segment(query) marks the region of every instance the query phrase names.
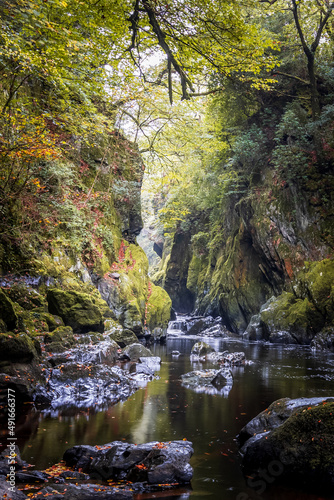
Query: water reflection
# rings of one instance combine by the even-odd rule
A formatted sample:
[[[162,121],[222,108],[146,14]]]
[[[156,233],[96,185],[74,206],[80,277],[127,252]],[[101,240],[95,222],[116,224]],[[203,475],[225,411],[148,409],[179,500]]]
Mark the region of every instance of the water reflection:
[[[20,416],[24,425],[19,434],[21,453],[24,459],[42,469],[59,461],[67,448],[79,444],[101,445],[114,440],[126,440],[133,443],[141,443],[154,440],[167,441],[186,438],[193,443],[195,453],[191,461],[194,471],[191,491],[166,491],[164,498],[180,498],[203,499],[208,496],[222,500],[236,500],[237,495],[248,491],[239,466],[235,437],[246,423],[275,400],[284,397],[296,398],[300,397],[327,396],[332,394],[334,374],[333,369],[334,356],[318,354],[316,358],[309,348],[274,346],[257,343],[245,343],[232,339],[207,339],[219,351],[244,351],[248,360],[252,360],[254,364],[232,368],[233,386],[229,387],[228,394],[216,392],[212,393],[191,390],[181,385],[181,375],[194,369],[194,365],[190,360],[190,350],[199,337],[191,338],[170,339],[165,346],[152,345],[153,354],[162,358],[159,377],[137,391],[126,401],[97,412],[93,409],[59,417],[51,412],[44,414],[28,411]],[[264,498],[313,500],[312,496],[304,493],[301,497],[291,490],[284,490],[284,496],[278,488],[265,493]],[[196,365],[201,369],[218,368],[207,361]],[[137,498],[163,498],[157,492],[148,496]],[[180,351],[180,356],[173,356],[172,351]]]

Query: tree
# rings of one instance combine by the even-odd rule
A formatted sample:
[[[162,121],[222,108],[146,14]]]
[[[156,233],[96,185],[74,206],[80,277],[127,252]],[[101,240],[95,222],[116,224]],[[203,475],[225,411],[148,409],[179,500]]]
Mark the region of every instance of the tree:
[[[319,51],[321,44],[328,42],[328,37],[326,33],[326,29],[333,14],[334,8],[334,3],[327,0],[290,0],[286,1],[282,0],[260,0],[261,3],[266,3],[281,10],[290,10],[292,13],[296,32],[297,32],[301,46],[307,60],[307,69],[308,73],[312,115],[314,121],[319,119],[321,109],[319,97],[316,70],[316,56]]]

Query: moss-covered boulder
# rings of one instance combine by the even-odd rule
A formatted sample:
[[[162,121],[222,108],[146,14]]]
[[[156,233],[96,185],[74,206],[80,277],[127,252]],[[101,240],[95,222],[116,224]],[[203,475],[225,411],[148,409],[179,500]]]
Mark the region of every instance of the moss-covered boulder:
[[[147,314],[146,323],[148,328],[152,331],[157,327],[162,328],[167,328],[171,313],[172,302],[167,292],[160,287],[150,283],[151,292],[148,299],[147,304]]]
[[[135,343],[125,347],[123,350],[123,354],[128,357],[131,361],[136,361],[141,357],[149,357],[153,356],[151,351],[140,343]]]
[[[49,327],[45,317],[43,313],[38,313],[31,310],[24,310],[22,309],[17,312],[18,320],[18,329],[23,332],[27,333],[28,335],[33,336],[49,331]]]
[[[301,406],[277,427],[273,430],[264,429],[263,433],[250,438],[243,447],[243,464],[245,475],[252,475],[253,483],[257,485],[263,476],[260,472],[266,470],[271,477],[271,482],[275,481],[286,484],[298,484],[316,489],[317,493],[326,490],[333,491],[334,485],[334,402],[325,400],[308,406]]]
[[[8,287],[3,290],[9,298],[14,302],[20,305],[23,309],[27,310],[31,310],[37,308],[41,308],[46,310],[47,306],[46,298],[40,293],[36,290],[30,286],[23,282],[14,282]]]
[[[200,357],[205,356],[210,353],[215,351],[214,348],[205,342],[201,341],[194,344],[191,351],[191,355]]]
[[[31,362],[33,359],[38,357],[39,345],[38,341],[34,341],[26,334],[0,333],[0,361],[23,362]]]
[[[75,339],[73,335],[73,331],[71,327],[69,326],[61,326],[51,332],[48,333],[44,336],[44,340],[45,344],[56,343],[63,343],[65,347],[69,348],[75,344]]]
[[[116,342],[122,348],[126,347],[127,346],[138,342],[138,338],[137,337],[134,333],[133,331],[125,329],[122,329],[124,330],[114,332],[114,333],[110,334],[110,339]]]
[[[89,331],[98,331],[102,332],[104,328],[103,317],[99,306],[96,302],[95,298],[85,293],[81,293],[76,291],[66,291],[56,288],[48,289],[47,297],[49,310],[50,313],[60,316],[63,320],[65,324],[71,326],[74,332],[81,333],[86,333]]]
[[[0,318],[6,326],[7,330],[14,330],[17,326],[18,319],[13,302],[8,297],[6,293],[0,288]]]
[[[321,329],[324,324],[324,318],[311,301],[308,298],[300,299],[293,294],[288,292],[284,292],[274,300],[269,301],[264,309],[261,310],[260,316],[263,330],[265,329],[267,338],[273,342],[281,342],[283,337],[285,344],[292,336],[293,343],[297,342],[301,344],[309,344],[317,332]]]
[[[305,264],[305,268],[298,276],[297,293],[302,296],[308,296],[312,302],[319,311],[326,321],[332,323],[334,320],[334,260],[328,259],[323,259],[325,260]]]

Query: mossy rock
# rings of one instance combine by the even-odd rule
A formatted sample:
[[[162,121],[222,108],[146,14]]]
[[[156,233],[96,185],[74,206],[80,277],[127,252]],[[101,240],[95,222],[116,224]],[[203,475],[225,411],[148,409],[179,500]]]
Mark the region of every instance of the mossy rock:
[[[102,314],[100,308],[88,294],[74,291],[64,291],[56,288],[48,289],[47,297],[50,313],[60,316],[66,324],[72,327],[74,332],[79,333],[86,333],[90,331],[98,331],[103,332],[104,327]]]
[[[9,298],[14,302],[19,304],[23,309],[27,310],[31,310],[37,308],[47,308],[47,303],[46,298],[34,289],[24,283],[14,283],[9,287],[3,290]]]
[[[137,343],[138,339],[134,332],[130,330],[126,329],[121,330],[123,331],[118,331],[113,333],[109,335],[110,339],[116,342],[122,348],[132,344]]]
[[[157,327],[166,328],[170,319],[171,312],[172,302],[167,292],[160,287],[153,284],[151,284],[151,293],[148,299],[147,304],[147,316],[146,320],[148,328],[152,331]]]
[[[43,320],[47,323],[50,332],[54,331],[56,329],[61,326],[64,326],[64,323],[61,317],[47,313],[42,313],[41,316]]]
[[[17,327],[18,319],[13,302],[9,299],[6,293],[0,288],[0,318],[5,324],[8,330],[13,330]]]
[[[334,327],[329,327],[325,328],[320,332],[316,334],[311,343],[311,348],[317,350],[328,350],[334,352]]]
[[[104,322],[104,332],[110,334],[119,331],[123,329],[122,325],[120,323],[113,319],[106,319]]]
[[[268,337],[279,332],[286,332],[292,335],[298,343],[305,344],[309,344],[317,332],[321,329],[324,324],[324,319],[314,305],[308,298],[302,299],[297,299],[294,294],[288,292],[284,292],[274,300],[269,302],[267,307],[261,311],[261,321],[268,333]]]
[[[135,343],[125,347],[123,350],[123,354],[127,356],[131,361],[136,361],[141,357],[151,357],[153,356],[151,351],[140,343]]]
[[[4,333],[0,334],[0,361],[23,362],[31,362],[33,359],[38,357],[38,352],[40,349],[39,344],[37,340],[33,340],[26,334],[15,334],[11,333]]]
[[[39,335],[44,332],[49,332],[49,327],[45,317],[44,313],[37,313],[32,310],[22,310],[17,312],[18,320],[18,326],[19,330],[24,332],[30,335],[30,336]]]
[[[200,356],[205,356],[210,353],[215,351],[215,349],[213,347],[206,343],[202,341],[194,344],[191,351],[191,355]]]
[[[329,323],[334,321],[334,260],[326,259],[321,261],[309,264],[306,273],[302,275],[302,280],[306,289],[305,291],[317,308]]]
[[[61,326],[51,332],[47,333],[44,337],[44,341],[46,344],[53,343],[62,342],[67,345],[66,346],[66,347],[70,347],[74,345],[75,343],[75,339],[73,335],[73,331],[71,327],[69,326]]]
[[[245,472],[255,474],[262,469],[268,470],[268,466],[278,460],[281,467],[281,474],[277,476],[277,481],[292,484],[300,483],[306,486],[316,487],[317,491],[328,489],[333,492],[334,482],[333,451],[334,447],[334,402],[326,403],[301,409],[292,415],[279,427],[249,446],[243,459],[243,463],[245,467]]]

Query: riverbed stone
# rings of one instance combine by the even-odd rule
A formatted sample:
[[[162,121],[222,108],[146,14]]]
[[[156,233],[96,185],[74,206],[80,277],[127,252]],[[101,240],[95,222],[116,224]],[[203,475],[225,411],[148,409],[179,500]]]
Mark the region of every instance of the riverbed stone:
[[[120,330],[122,331],[116,331],[110,335],[110,338],[114,341],[119,345],[119,347],[123,348],[127,346],[138,342],[138,338],[132,330],[124,329]]]
[[[278,483],[293,484],[299,483],[305,487],[313,488],[318,493],[322,491],[333,491],[334,485],[334,462],[333,458],[334,440],[334,398],[311,398],[302,400],[281,400],[274,403],[266,410],[268,418],[263,415],[247,429],[248,435],[253,431],[261,431],[248,439],[241,449],[244,473],[253,477],[254,481],[261,477],[263,470],[270,472],[270,470],[280,471],[280,474],[272,474]],[[267,420],[268,425],[263,430],[263,423]],[[244,440],[246,435],[243,429],[241,436]],[[274,411],[282,405],[282,410]],[[270,416],[272,410],[274,415]]]
[[[202,370],[195,370],[182,375],[181,377],[183,385],[188,388],[197,389],[203,387],[214,387],[220,389],[228,384],[233,383],[233,377],[232,372],[227,368],[219,370],[212,369]]]
[[[144,357],[150,357],[152,356],[152,352],[147,348],[143,345],[139,343],[134,343],[130,345],[125,347],[122,351],[123,355],[127,356],[131,361],[137,361],[139,358]]]
[[[94,479],[129,480],[133,482],[145,482],[158,485],[167,484],[188,484],[192,477],[193,471],[189,461],[193,453],[192,442],[184,441],[153,442],[137,445],[116,441],[96,448],[83,446],[70,448],[65,453],[63,457],[67,465],[82,470],[90,475]]]
[[[0,336],[0,361],[4,360],[14,362],[31,362],[34,358],[38,358],[38,353],[36,349],[38,342],[35,343],[27,334],[1,333]]]
[[[38,499],[53,500],[120,500],[133,499],[133,495],[131,491],[125,489],[121,489],[116,487],[106,486],[99,484],[80,484],[80,485],[65,483],[67,484],[53,484],[52,486],[48,486],[42,489],[38,494]]]
[[[214,348],[205,342],[201,341],[194,344],[191,351],[191,356],[195,356],[202,357],[207,355],[210,353],[215,351]]]
[[[11,486],[9,482],[5,480],[0,480],[0,497],[4,500],[8,499],[9,500],[25,500],[28,498],[24,493],[20,491],[16,488],[15,487],[13,492]]]

